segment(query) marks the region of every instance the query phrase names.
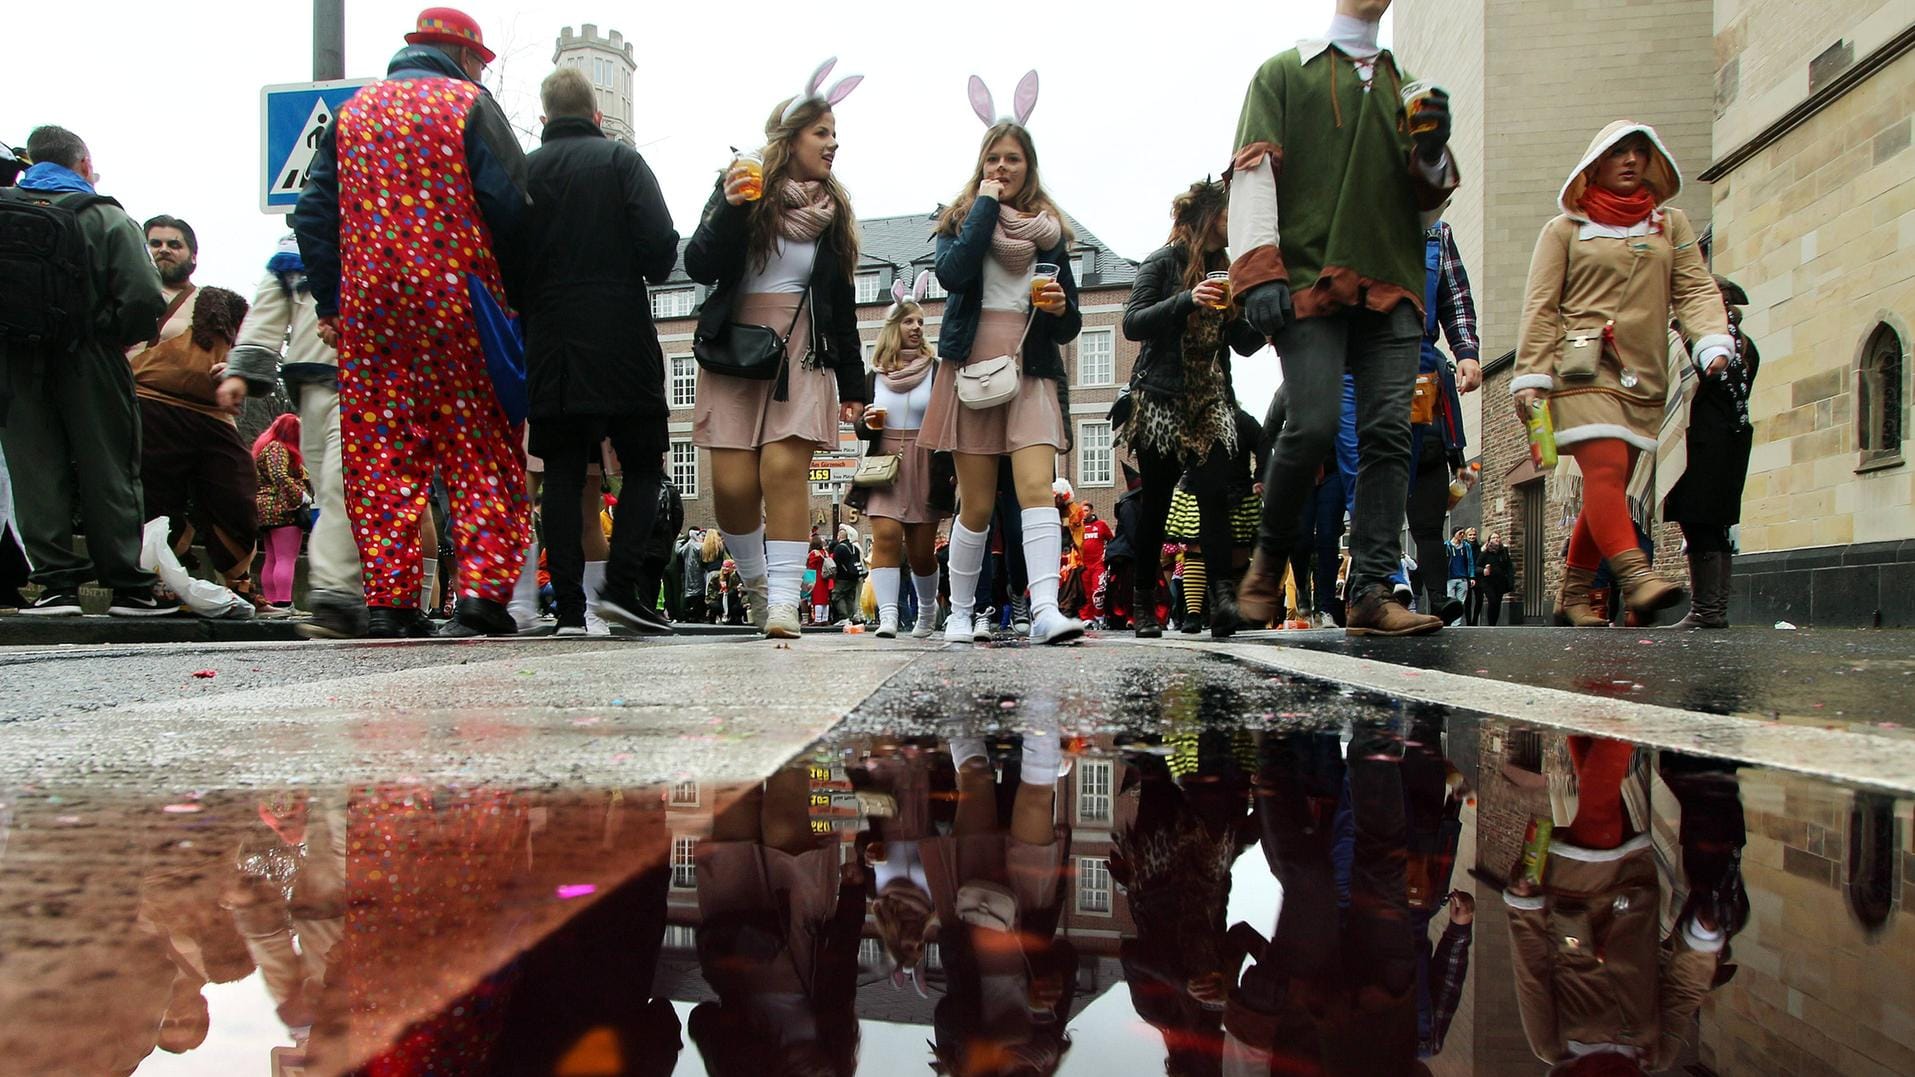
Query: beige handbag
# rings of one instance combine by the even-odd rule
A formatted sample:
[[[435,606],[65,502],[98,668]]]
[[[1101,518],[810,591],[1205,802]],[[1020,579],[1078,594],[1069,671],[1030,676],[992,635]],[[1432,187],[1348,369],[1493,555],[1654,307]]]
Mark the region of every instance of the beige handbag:
[[[1011,354],[965,363],[956,376],[957,397],[961,405],[970,410],[986,410],[1003,405],[1017,395],[1021,370],[1019,355],[1037,311],[1034,307],[1017,345]]]
[[[896,454],[878,454],[863,456],[851,481],[852,487],[863,488],[890,487],[898,481],[900,466],[900,456]]]

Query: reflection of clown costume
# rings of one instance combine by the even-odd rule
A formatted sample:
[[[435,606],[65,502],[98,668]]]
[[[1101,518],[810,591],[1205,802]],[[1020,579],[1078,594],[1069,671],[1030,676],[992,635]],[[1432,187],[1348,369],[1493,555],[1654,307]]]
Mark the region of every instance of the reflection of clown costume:
[[[463,596],[508,602],[529,528],[522,460],[488,379],[471,294],[503,295],[494,244],[507,245],[525,206],[523,157],[499,106],[437,47],[411,45],[394,56],[387,79],[358,92],[326,131],[294,220],[319,313],[339,316],[341,420],[347,505],[365,574],[369,607],[415,608],[420,590],[419,522],[435,467],[451,492]]]

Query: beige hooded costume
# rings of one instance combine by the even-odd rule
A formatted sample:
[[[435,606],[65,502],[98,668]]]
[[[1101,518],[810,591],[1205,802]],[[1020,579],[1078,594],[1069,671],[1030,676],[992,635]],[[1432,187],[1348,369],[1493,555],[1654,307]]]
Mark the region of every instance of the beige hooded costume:
[[[1700,367],[1733,350],[1724,306],[1685,214],[1666,205],[1682,190],[1679,169],[1652,127],[1624,120],[1611,123],[1598,135],[1566,181],[1558,197],[1562,213],[1544,226],[1534,253],[1527,284],[1512,390],[1540,389],[1548,391],[1558,445],[1617,437],[1640,449],[1655,451],[1664,422],[1665,402],[1670,385],[1668,328],[1673,313]],[[1578,206],[1603,155],[1624,138],[1640,132],[1652,148],[1645,179],[1660,208],[1646,221],[1627,228],[1593,223]],[[1614,326],[1606,341],[1604,327]]]

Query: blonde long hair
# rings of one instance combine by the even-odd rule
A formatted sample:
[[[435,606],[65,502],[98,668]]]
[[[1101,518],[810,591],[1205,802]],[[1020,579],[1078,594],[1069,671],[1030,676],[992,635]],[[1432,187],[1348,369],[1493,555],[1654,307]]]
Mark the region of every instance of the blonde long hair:
[[[784,114],[792,99],[786,99],[774,107],[764,127],[767,143],[764,152],[764,196],[752,204],[747,226],[747,252],[755,267],[762,272],[775,250],[779,235],[783,204],[777,194],[791,174],[791,147],[797,136],[830,112],[833,107],[821,100],[807,101],[787,120]],[[846,279],[853,280],[858,265],[859,231],[848,193],[832,173],[821,181],[837,207],[835,217],[820,240],[834,249]]]
[[[1004,122],[992,126],[986,133],[980,147],[972,175],[958,195],[939,217],[935,234],[955,235],[974,204],[984,177],[985,158],[996,143],[1007,136],[1017,140],[1026,158],[1027,170],[1023,187],[1006,204],[1024,213],[1050,212],[1060,222],[1066,243],[1074,238],[1074,234],[1062,212],[1042,187],[1037,151],[1027,128],[1013,122]]]
[[[701,561],[708,562],[718,561],[724,549],[723,538],[719,531],[715,528],[706,532],[702,541],[700,549]]]
[[[893,313],[888,316],[880,329],[874,345],[873,366],[879,373],[890,373],[901,368],[903,364],[899,357],[903,349],[902,321],[914,311],[922,318],[924,314],[923,307],[914,300],[906,299],[894,305]],[[927,332],[920,350],[922,354],[935,358],[934,346]]]

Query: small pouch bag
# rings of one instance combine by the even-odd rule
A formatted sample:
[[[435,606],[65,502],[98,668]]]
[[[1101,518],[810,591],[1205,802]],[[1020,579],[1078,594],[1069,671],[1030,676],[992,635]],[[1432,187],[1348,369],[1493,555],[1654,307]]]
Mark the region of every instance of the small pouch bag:
[[[1437,372],[1417,374],[1414,386],[1410,418],[1412,425],[1427,425],[1434,421],[1436,405],[1441,389],[1441,379]]]
[[[1011,354],[967,362],[960,369],[956,377],[957,396],[961,405],[970,410],[988,410],[1005,404],[1017,395],[1021,372],[1020,357],[1023,343],[1037,312],[1033,309],[1018,344]]]
[[[1595,379],[1598,373],[1605,344],[1604,327],[1585,328],[1566,331],[1557,366],[1557,374],[1563,380],[1569,382],[1585,382]]]
[[[863,456],[851,481],[852,486],[858,488],[890,487],[898,481],[900,466],[900,457],[896,454],[877,454]]]

